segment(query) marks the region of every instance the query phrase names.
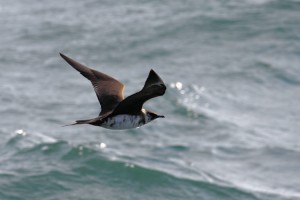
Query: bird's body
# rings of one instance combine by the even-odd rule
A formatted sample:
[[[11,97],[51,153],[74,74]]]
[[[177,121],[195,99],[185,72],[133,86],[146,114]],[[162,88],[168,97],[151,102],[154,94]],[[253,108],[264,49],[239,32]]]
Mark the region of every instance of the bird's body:
[[[98,117],[92,119],[82,120],[78,120],[74,123],[69,125],[85,124],[89,124],[115,130],[130,129],[139,127],[157,118],[163,118],[164,116],[155,114],[155,113],[141,107],[145,104],[143,103],[152,98],[163,95],[165,93],[166,87],[158,75],[152,70],[150,72],[142,90],[124,99],[123,93],[124,85],[114,78],[83,65],[72,59],[62,54],[60,54],[72,67],[78,71],[85,77],[91,81],[100,104],[101,104],[101,111]]]
[[[120,114],[122,115],[118,115],[111,117],[106,118],[101,124],[100,126],[109,129],[118,130],[135,128],[139,127],[145,124],[146,124],[145,118],[143,116],[139,115],[132,115]]]
[[[137,128],[151,121],[151,118],[145,113],[147,112],[144,108],[141,113],[137,115],[133,115],[123,114],[116,115],[112,117],[108,117],[103,120],[103,121],[100,126],[101,126],[108,129],[119,130],[126,129]]]

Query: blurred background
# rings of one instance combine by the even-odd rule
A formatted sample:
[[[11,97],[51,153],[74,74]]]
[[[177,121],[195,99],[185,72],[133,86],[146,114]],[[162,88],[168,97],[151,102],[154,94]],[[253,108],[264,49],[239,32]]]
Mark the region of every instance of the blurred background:
[[[105,0],[67,1],[0,0],[0,117],[0,200],[41,199],[45,200],[64,199],[83,200],[110,199],[144,199],[261,200],[289,200],[300,199],[300,106],[300,0],[201,0],[147,1],[129,0],[116,2]],[[141,89],[150,69],[154,69],[162,78],[168,87],[165,95],[147,102],[144,107],[167,116],[138,129],[119,131],[114,131],[92,126],[60,127],[75,120],[98,116],[100,107],[90,82],[83,77],[60,58],[59,51],[78,61],[110,75],[124,83],[126,96]]]

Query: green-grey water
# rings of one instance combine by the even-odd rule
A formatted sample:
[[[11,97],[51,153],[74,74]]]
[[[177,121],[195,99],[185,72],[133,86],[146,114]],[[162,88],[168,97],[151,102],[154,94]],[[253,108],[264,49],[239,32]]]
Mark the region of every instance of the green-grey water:
[[[72,1],[41,1],[25,0],[6,1],[0,0],[0,92],[0,200],[21,200],[34,199],[41,200],[70,199],[74,200],[131,199],[272,200],[300,200],[300,106],[300,2],[296,0],[252,0],[146,1],[128,0],[119,2],[102,0]],[[115,77],[126,85],[125,96],[129,95],[141,89],[150,69],[154,69],[162,78],[168,87],[165,95],[146,102],[145,107],[166,116],[138,129],[114,131],[92,126],[80,126],[60,127],[75,120],[96,117],[101,109],[90,83],[60,58],[59,51],[98,70]]]

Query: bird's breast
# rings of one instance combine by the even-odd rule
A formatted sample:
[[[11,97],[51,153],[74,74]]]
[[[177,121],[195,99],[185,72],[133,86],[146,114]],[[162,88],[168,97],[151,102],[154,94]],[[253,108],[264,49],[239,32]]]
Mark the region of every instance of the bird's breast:
[[[145,124],[145,119],[144,115],[127,115],[121,114],[123,115],[118,115],[106,118],[101,125],[103,127],[109,129],[119,130],[122,129],[127,129],[136,128],[141,126]]]

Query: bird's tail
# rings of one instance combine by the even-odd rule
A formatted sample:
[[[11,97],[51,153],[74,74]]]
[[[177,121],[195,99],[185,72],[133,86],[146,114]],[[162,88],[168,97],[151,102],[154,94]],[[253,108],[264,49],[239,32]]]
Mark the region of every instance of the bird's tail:
[[[63,125],[63,127],[68,126],[74,125],[87,124],[91,124],[95,123],[95,119],[89,119],[85,120],[76,120],[76,122],[71,124]]]

